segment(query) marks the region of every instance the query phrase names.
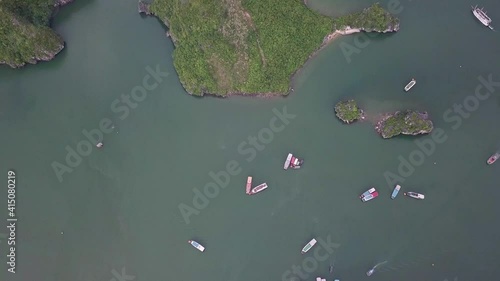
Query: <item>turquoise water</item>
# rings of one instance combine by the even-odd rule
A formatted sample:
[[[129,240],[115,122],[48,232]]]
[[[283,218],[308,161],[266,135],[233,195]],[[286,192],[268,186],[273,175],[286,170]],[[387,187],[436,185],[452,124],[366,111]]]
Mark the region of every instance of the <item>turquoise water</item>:
[[[302,280],[314,280],[318,276],[348,280],[367,280],[366,271],[383,261],[369,280],[495,280],[500,255],[498,218],[498,165],[486,166],[486,159],[500,147],[500,133],[494,120],[500,118],[499,86],[465,118],[453,113],[453,105],[473,101],[479,75],[500,82],[499,54],[500,35],[480,25],[472,15],[467,1],[402,1],[400,33],[370,36],[364,45],[362,35],[345,36],[333,42],[308,63],[295,80],[295,92],[286,98],[262,99],[235,97],[227,99],[190,97],[183,91],[172,64],[172,45],[158,19],[138,16],[135,1],[104,1],[75,2],[61,10],[53,26],[66,39],[67,47],[54,61],[16,70],[0,67],[0,88],[1,170],[15,169],[17,173],[17,274],[2,272],[10,280],[118,280],[122,270],[134,280],[281,280],[299,275],[292,269],[314,259],[314,251],[300,256],[300,250],[311,238],[333,241],[337,246],[314,270],[304,271]],[[430,137],[382,139],[374,132],[373,123],[381,113],[408,108],[428,111],[436,127],[442,129],[445,140],[439,144]],[[59,180],[51,166],[55,161],[65,165],[66,145],[75,150],[86,138],[81,131],[97,129],[104,118],[111,120],[116,128],[104,135],[104,149],[94,149]],[[194,188],[201,190],[213,180],[209,172],[227,171],[227,163],[237,164],[226,186],[187,222],[179,210],[180,203],[193,208]],[[142,85],[148,66],[169,74],[124,116],[123,112],[111,109],[116,99],[122,107],[121,96]],[[345,126],[334,117],[333,106],[339,99],[355,97],[368,114],[367,121]],[[308,1],[309,6],[331,16],[361,9],[375,1]],[[397,172],[402,158],[408,160],[420,151],[415,140],[436,145],[408,175]],[[303,169],[285,172],[281,167],[289,151],[306,160]],[[246,178],[250,175],[257,184],[266,181],[270,188],[252,197],[244,194]],[[383,177],[389,172],[403,177],[402,190],[395,200],[389,199],[393,186]],[[250,138],[268,133],[274,127],[273,137],[252,157]],[[500,17],[500,2],[485,0],[478,4],[486,7],[495,23]],[[374,185],[381,195],[374,200],[363,204],[357,196]],[[295,116],[281,128],[273,110],[284,111]],[[421,202],[403,196],[406,191],[422,192],[427,198]],[[202,254],[186,243],[191,238],[207,248]],[[413,76],[418,84],[407,94],[402,89]],[[347,59],[343,51],[350,47],[358,50]],[[0,249],[5,253],[7,242],[0,236]],[[336,264],[333,276],[328,273],[330,263]],[[0,209],[6,210],[6,200],[0,201]],[[319,243],[314,249],[325,249]]]

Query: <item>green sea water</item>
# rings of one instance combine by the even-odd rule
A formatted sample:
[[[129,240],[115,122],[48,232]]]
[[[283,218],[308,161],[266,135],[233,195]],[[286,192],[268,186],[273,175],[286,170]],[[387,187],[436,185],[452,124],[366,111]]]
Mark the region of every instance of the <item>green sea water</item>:
[[[500,147],[500,133],[496,122],[500,117],[500,34],[481,25],[471,14],[470,4],[485,6],[494,24],[500,22],[500,2],[489,0],[473,3],[462,0],[429,1],[425,0],[402,1],[398,7],[401,30],[396,34],[343,36],[330,44],[309,62],[294,79],[294,92],[286,98],[260,99],[244,97],[219,98],[195,98],[185,94],[172,65],[172,43],[165,35],[166,30],[157,19],[138,16],[136,0],[78,1],[60,10],[53,27],[65,38],[67,48],[53,61],[16,70],[0,66],[0,167],[5,179],[0,209],[7,226],[7,170],[16,170],[16,274],[7,272],[8,229],[0,230],[1,280],[80,281],[131,281],[170,280],[187,281],[314,280],[318,275],[329,280],[403,280],[407,281],[496,280],[499,273],[500,247],[498,212],[500,164],[486,166],[486,159]],[[440,136],[403,137],[384,140],[374,132],[374,123],[381,113],[409,108],[428,112]],[[80,158],[59,180],[53,169],[54,162],[66,164],[67,149],[76,150],[87,139],[82,132],[97,129],[104,118],[115,125],[104,137],[104,147]],[[333,105],[344,98],[355,98],[367,114],[367,121],[343,126],[334,116]],[[307,0],[311,8],[334,16],[361,9],[376,1]],[[162,74],[141,101],[129,106],[121,97],[130,94],[157,67]],[[281,167],[289,151],[305,159],[303,169],[284,171]],[[252,197],[244,194],[246,178],[253,175],[254,184],[267,182],[270,188]],[[303,256],[299,250],[312,238],[333,243],[331,253],[320,243]],[[390,174],[400,177],[402,189],[396,200],[389,199],[394,185],[385,178]],[[374,185],[381,195],[373,201],[362,203],[357,196]],[[212,173],[221,175],[229,170],[234,171],[216,193]],[[427,198],[421,202],[402,195],[408,190],[423,193]],[[179,206],[201,207],[187,219],[179,210]],[[203,254],[187,244],[189,238],[198,241],[207,248]],[[200,200],[193,189],[202,192],[208,184],[211,198]],[[418,84],[407,94],[402,88],[414,76]],[[386,261],[368,278],[365,273],[376,264]],[[481,79],[497,81],[488,89]],[[335,264],[333,275],[328,272],[330,264]],[[315,254],[316,248],[323,255],[320,261]],[[465,103],[462,115],[455,110]],[[399,168],[407,160],[411,167]],[[383,7],[394,1],[380,1]]]

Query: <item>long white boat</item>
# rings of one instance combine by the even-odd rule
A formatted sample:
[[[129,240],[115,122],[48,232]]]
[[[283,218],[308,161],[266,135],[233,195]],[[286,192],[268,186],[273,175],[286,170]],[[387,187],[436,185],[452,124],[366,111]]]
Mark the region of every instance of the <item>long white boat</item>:
[[[317,242],[316,239],[312,239],[312,240],[308,242],[309,243],[305,245],[302,249],[301,254],[303,254],[310,250]]]
[[[248,176],[246,186],[246,194],[250,194],[251,190],[252,181],[252,177],[250,176]]]
[[[250,195],[252,195],[262,191],[268,188],[267,183],[263,183],[251,189],[251,190],[249,194]]]
[[[416,83],[416,79],[412,78],[412,79],[404,88],[404,89],[407,93]]]
[[[404,195],[411,197],[415,199],[419,199],[421,200],[425,199],[425,196],[422,194],[414,192],[406,192],[408,193],[404,193]]]
[[[477,19],[484,25],[488,27],[493,30],[493,28],[491,25],[492,20],[489,17],[483,9],[484,8],[477,8],[477,6],[473,7],[472,8],[472,12]]]
[[[293,155],[291,154],[293,153],[289,153],[284,164],[284,169],[287,170],[290,165],[291,160]]]
[[[197,242],[193,240],[188,240],[188,243],[192,245],[195,248],[202,252],[204,252],[205,248],[200,244]]]

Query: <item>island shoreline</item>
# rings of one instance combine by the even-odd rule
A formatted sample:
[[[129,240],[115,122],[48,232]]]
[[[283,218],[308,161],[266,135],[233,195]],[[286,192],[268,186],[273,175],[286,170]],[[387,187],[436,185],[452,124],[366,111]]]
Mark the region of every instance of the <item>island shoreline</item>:
[[[50,16],[48,19],[48,28],[52,30],[55,35],[60,38],[60,42],[56,49],[52,50],[52,52],[46,52],[43,56],[39,56],[35,55],[28,60],[20,63],[14,63],[7,61],[0,61],[0,65],[4,65],[8,66],[13,69],[18,69],[24,67],[28,65],[35,65],[41,62],[48,62],[54,60],[58,54],[60,54],[66,47],[66,43],[60,34],[57,33],[52,27],[53,19],[59,12],[61,8],[69,4],[74,2],[76,0],[55,0],[52,9]]]
[[[295,91],[296,82],[296,78],[314,57],[327,46],[341,36],[354,34],[364,32],[375,32],[380,33],[397,32],[399,29],[399,21],[395,24],[385,26],[385,29],[381,28],[380,30],[368,27],[351,28],[349,25],[337,26],[334,23],[330,33],[323,37],[321,44],[313,51],[306,58],[288,78],[289,88],[283,92],[226,92],[222,94],[218,93],[206,92],[202,91],[198,94],[194,94],[188,90],[176,69],[175,70],[179,78],[179,80],[185,91],[191,96],[202,97],[210,96],[220,98],[225,98],[235,96],[242,96],[268,99],[282,97],[283,99]],[[150,10],[151,3],[146,3],[140,0],[138,1],[138,12],[146,16],[153,16],[160,20],[161,23],[163,23],[167,30],[165,31],[166,37],[170,37],[175,48],[177,48],[176,39],[170,32],[170,24],[167,18],[161,18]],[[306,0],[301,3],[311,10],[307,5]],[[362,11],[364,12],[373,7],[372,6]]]
[[[294,92],[295,77],[300,74],[300,73],[314,57],[318,55],[323,49],[332,43],[336,39],[346,35],[350,35],[358,33],[365,32],[361,29],[348,27],[341,30],[336,30],[324,37],[323,41],[319,48],[311,53],[304,63],[293,73],[291,74],[290,79],[291,86],[286,94],[269,92],[267,93],[248,93],[240,92],[226,93],[225,95],[221,95],[210,93],[205,93],[200,97],[204,97],[227,98],[235,96],[242,96],[252,98],[264,99],[279,98],[285,98]],[[198,96],[191,93],[186,90],[189,95],[197,97]],[[382,33],[392,32],[390,31],[383,31]],[[167,28],[169,27],[163,22]],[[165,33],[168,34],[168,31]]]

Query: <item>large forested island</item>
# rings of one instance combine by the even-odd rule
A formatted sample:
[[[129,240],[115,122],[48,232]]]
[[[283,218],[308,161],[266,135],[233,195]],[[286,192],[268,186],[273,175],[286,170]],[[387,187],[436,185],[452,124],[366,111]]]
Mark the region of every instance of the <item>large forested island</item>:
[[[12,67],[19,67],[29,63],[35,63],[38,61],[47,61],[51,59],[64,48],[64,40],[52,30],[49,26],[50,19],[55,11],[62,6],[74,0],[0,0],[0,64],[7,64]]]
[[[399,20],[387,12],[378,4],[356,13],[335,19],[321,15],[311,10],[300,0],[196,0],[154,0],[151,4],[139,3],[139,11],[148,14],[154,14],[169,27],[168,34],[175,44],[174,64],[180,80],[187,92],[194,95],[211,94],[221,96],[236,94],[284,95],[290,92],[291,76],[303,65],[310,56],[336,34],[361,31],[390,32],[399,30]]]

